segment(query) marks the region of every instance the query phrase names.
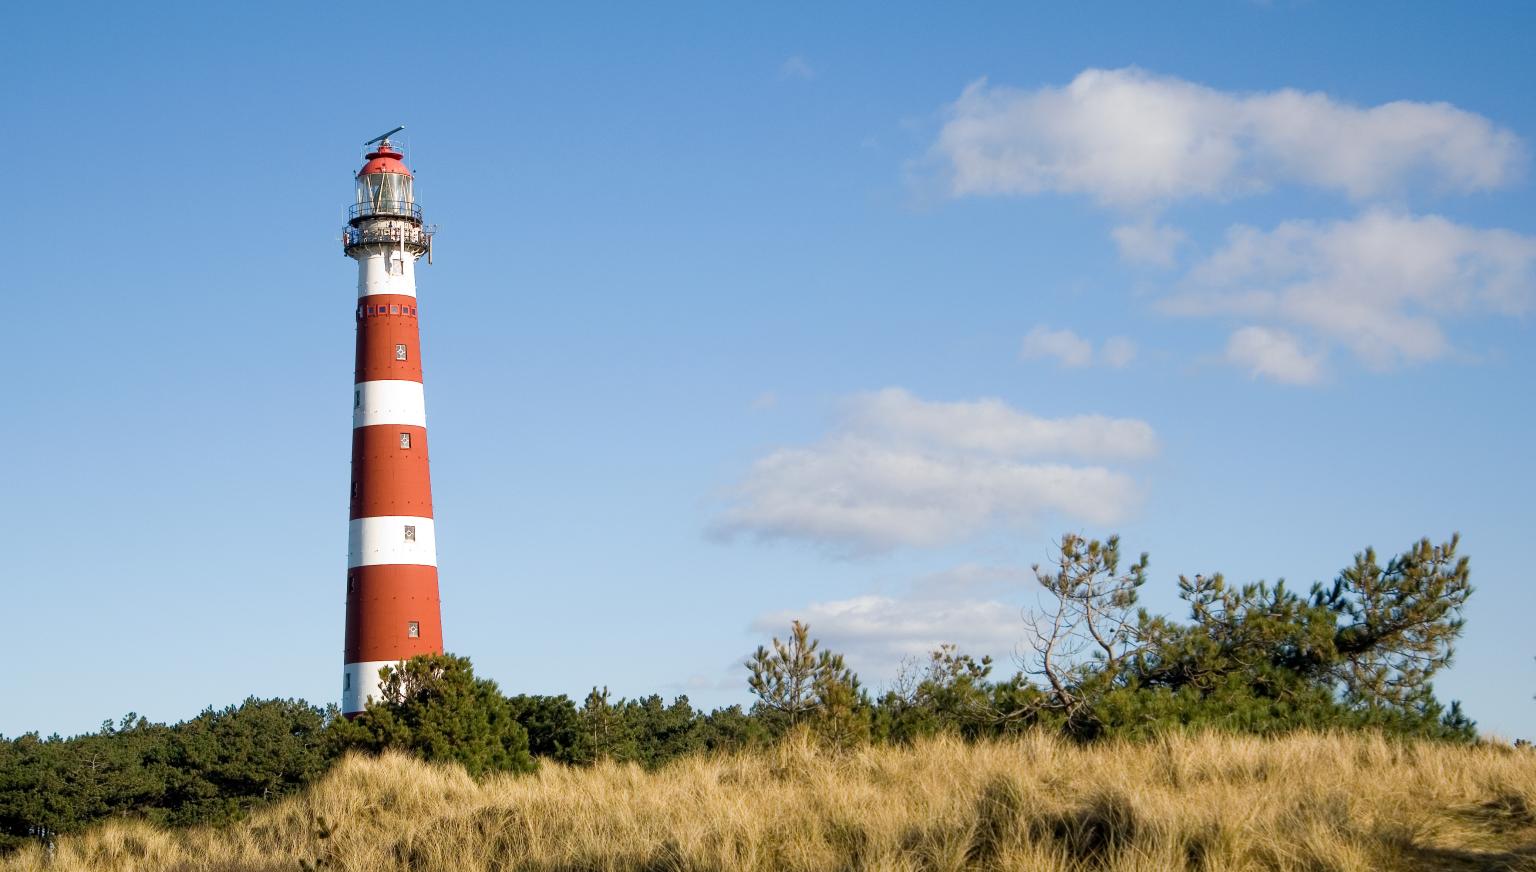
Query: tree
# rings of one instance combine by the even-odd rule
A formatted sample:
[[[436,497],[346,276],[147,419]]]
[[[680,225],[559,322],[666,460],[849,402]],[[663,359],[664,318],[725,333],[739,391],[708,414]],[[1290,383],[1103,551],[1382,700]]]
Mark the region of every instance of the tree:
[[[1335,612],[1341,625],[1335,635],[1335,647],[1341,660],[1333,671],[1348,702],[1362,707],[1406,709],[1421,705],[1432,693],[1430,678],[1452,660],[1454,645],[1463,628],[1462,610],[1471,594],[1469,558],[1455,557],[1460,535],[1455,535],[1447,542],[1436,546],[1426,537],[1382,568],[1372,548],[1355,556],[1354,564],[1342,571],[1331,588],[1314,587],[1313,601]]]
[[[968,737],[979,736],[996,722],[988,678],[993,668],[991,656],[985,656],[979,661],[962,652],[954,644],[944,643],[930,653],[928,661],[920,667],[910,660],[905,663],[894,685],[882,698],[877,714],[877,733],[883,738],[904,741],[941,732],[952,732]]]
[[[1033,571],[1044,592],[1045,603],[1026,617],[1030,632],[1027,641],[1036,654],[1028,672],[1041,677],[1047,685],[1044,703],[1072,718],[1077,716],[1105,690],[1127,657],[1135,655],[1139,641],[1133,613],[1140,587],[1146,582],[1147,553],[1121,574],[1119,536],[1112,536],[1102,543],[1069,532],[1061,538],[1056,568],[1049,573],[1034,565]]]
[[[621,712],[623,699],[617,704],[611,703],[609,689],[605,686],[600,690],[594,686],[587,696],[579,713],[581,731],[586,747],[593,759],[633,760],[636,756],[636,749],[627,732]]]
[[[750,670],[749,686],[768,710],[782,714],[793,726],[819,705],[814,690],[821,665],[815,653],[820,641],[809,639],[807,626],[796,619],[792,624],[789,640],[783,643],[776,637],[772,637],[773,652],[760,645],[745,665]]]
[[[258,804],[292,793],[321,775],[331,761],[324,738],[325,713],[298,700],[261,700],[252,698],[237,706],[206,710],[196,718],[168,727],[131,713],[116,723],[105,721],[97,732],[68,738],[30,734],[8,741],[0,739],[0,850],[29,839],[50,843],[56,835],[80,829],[108,816],[131,815],[157,823],[178,824],[215,823],[236,819]]]
[[[469,658],[446,654],[422,655],[381,670],[381,699],[370,701],[365,711],[353,721],[339,720],[332,724],[341,746],[376,752],[391,748],[411,752],[429,761],[460,763],[474,776],[493,771],[529,772],[537,767],[529,752],[527,734],[517,719],[517,712],[490,679],[475,678]]]
[[[1136,646],[1101,679],[1110,691],[1089,713],[1087,733],[1143,732],[1173,725],[1219,726],[1258,733],[1297,728],[1365,726],[1421,735],[1471,739],[1474,726],[1454,703],[1448,712],[1434,698],[1429,679],[1450,660],[1463,626],[1461,611],[1471,592],[1468,560],[1454,556],[1458,539],[1435,546],[1425,538],[1382,568],[1369,548],[1329,586],[1316,584],[1305,597],[1280,582],[1229,585],[1221,574],[1179,577],[1180,597],[1190,605],[1190,624],[1140,613],[1134,635]]]
[[[581,717],[573,701],[567,696],[516,695],[508,699],[515,717],[527,733],[530,753],[536,757],[545,757],[570,764],[590,762],[593,751],[581,733]]]
[[[739,704],[728,707],[716,709],[699,719],[698,735],[703,748],[711,752],[725,752],[761,747],[770,743],[771,736],[767,727],[762,720],[743,710]]]
[[[170,749],[165,762],[169,785],[167,797],[172,823],[220,823],[238,818],[256,804],[293,793],[323,774],[331,762],[324,736],[325,712],[300,700],[262,700],[252,697],[240,705],[207,711],[171,729]]]
[[[842,655],[818,650],[819,641],[809,638],[809,626],[795,619],[787,642],[772,637],[773,651],[761,645],[745,664],[749,671],[749,687],[758,696],[760,711],[792,728],[813,721],[818,733],[834,744],[845,745],[868,739],[870,706],[861,689],[856,675],[846,665]]]

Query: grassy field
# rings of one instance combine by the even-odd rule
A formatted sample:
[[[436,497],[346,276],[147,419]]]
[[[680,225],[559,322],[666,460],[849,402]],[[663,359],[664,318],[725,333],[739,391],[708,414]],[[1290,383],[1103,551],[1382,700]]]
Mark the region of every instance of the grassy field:
[[[1475,747],[1395,743],[1363,736],[1298,735],[1276,740],[1211,736],[1138,744],[1081,747],[1043,736],[975,745],[945,739],[838,754],[793,741],[771,752],[686,760],[654,773],[611,763],[584,770],[545,764],[537,775],[472,781],[460,770],[430,766],[405,757],[349,758],[306,794],[263,809],[233,828],[168,831],[131,821],[113,822],[61,841],[50,855],[37,847],[0,861],[0,870],[267,872],[271,870],[677,870],[1222,870],[1536,869],[1536,753],[1491,743]]]

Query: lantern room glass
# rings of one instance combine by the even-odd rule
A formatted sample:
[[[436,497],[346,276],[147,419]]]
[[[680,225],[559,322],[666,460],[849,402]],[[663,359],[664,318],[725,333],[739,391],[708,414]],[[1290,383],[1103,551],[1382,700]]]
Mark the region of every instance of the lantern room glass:
[[[358,176],[356,190],[359,216],[380,215],[390,215],[411,216],[413,203],[412,177],[403,174],[384,172]]]

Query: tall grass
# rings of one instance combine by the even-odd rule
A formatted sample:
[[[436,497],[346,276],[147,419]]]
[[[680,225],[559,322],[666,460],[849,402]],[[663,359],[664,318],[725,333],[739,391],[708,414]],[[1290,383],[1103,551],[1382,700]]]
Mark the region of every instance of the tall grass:
[[[50,853],[36,846],[0,862],[0,870],[267,872],[271,870],[615,870],[1227,870],[1536,869],[1522,845],[1536,842],[1536,753],[1491,743],[1474,747],[1397,742],[1369,736],[1305,734],[1276,739],[1221,736],[1173,737],[1150,743],[1079,746],[1042,735],[971,745],[948,739],[837,754],[794,740],[768,752],[685,759],[654,773],[615,763],[580,769],[545,764],[536,775],[474,781],[458,769],[428,765],[402,756],[350,757],[306,793],[271,806],[228,828],[165,830],[134,821],[115,821],[60,841]]]

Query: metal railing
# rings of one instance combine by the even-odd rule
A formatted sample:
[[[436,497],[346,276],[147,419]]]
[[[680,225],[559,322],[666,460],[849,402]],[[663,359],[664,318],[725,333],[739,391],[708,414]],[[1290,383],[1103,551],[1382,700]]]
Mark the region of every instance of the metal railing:
[[[343,229],[343,244],[344,252],[360,246],[369,245],[380,245],[401,246],[420,252],[430,252],[433,230],[429,228],[396,226],[390,227],[364,229],[350,226]]]
[[[411,201],[399,200],[384,200],[355,204],[348,209],[348,222],[374,217],[400,217],[412,219],[419,222],[423,219],[420,207]]]

